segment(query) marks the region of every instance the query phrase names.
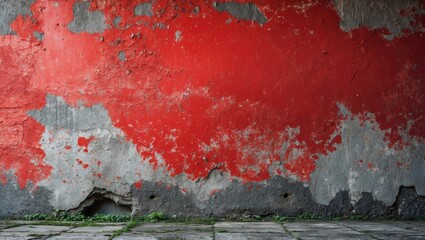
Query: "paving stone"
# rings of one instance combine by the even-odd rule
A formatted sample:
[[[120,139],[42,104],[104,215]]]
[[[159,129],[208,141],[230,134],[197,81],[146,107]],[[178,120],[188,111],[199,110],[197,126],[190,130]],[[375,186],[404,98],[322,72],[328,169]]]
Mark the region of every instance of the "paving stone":
[[[118,237],[114,238],[114,240],[157,240],[155,239],[168,240],[166,239],[173,240],[181,239],[188,240],[213,240],[213,233],[211,232],[194,232],[190,233],[186,232],[168,232],[164,233],[135,233],[137,234],[131,233],[125,233],[122,235]]]
[[[336,239],[370,239],[370,237],[360,232],[356,231],[344,226],[339,225],[334,222],[296,222],[294,223],[283,223],[284,227],[295,236],[302,239],[331,239],[329,238]]]
[[[280,225],[276,223],[270,222],[219,222],[214,225],[214,228],[216,232],[220,232],[225,233],[225,232],[234,233],[242,232],[251,233],[283,233],[285,232],[284,228]]]
[[[4,229],[0,232],[11,232],[18,233],[16,232],[30,233],[42,233],[47,235],[50,234],[63,232],[68,230],[72,228],[73,227],[67,226],[60,226],[40,225],[22,225],[24,226],[20,226],[11,228]]]
[[[361,232],[386,232],[407,233],[405,234],[410,233],[414,234],[416,231],[405,229],[407,228],[400,227],[395,225],[389,224],[386,222],[367,222],[349,221],[345,221],[340,223],[341,225],[346,226]]]
[[[93,240],[107,240],[110,238],[111,234],[109,235],[105,235],[98,233],[63,233],[59,235],[49,238],[46,239],[49,240]]]
[[[156,233],[177,232],[181,231],[188,232],[213,232],[212,225],[198,224],[194,224],[172,223],[157,223],[159,224],[152,223],[148,223],[146,224],[142,224],[131,229],[130,232],[133,233],[139,232],[146,233]]]
[[[425,221],[387,221],[389,222],[385,222],[385,223],[390,225],[399,227],[403,228],[407,230],[410,230],[424,232],[425,230]]]
[[[121,225],[117,226],[93,226],[79,227],[68,230],[67,233],[97,233],[101,234],[106,233],[111,233],[117,230],[121,229],[126,225]]]
[[[216,232],[215,235],[215,240],[267,240],[292,240],[296,239],[296,238],[288,234],[280,233],[246,233],[236,232],[228,233]]]
[[[0,239],[29,239],[44,238],[56,235],[62,232],[70,229],[72,227],[64,226],[52,226],[32,225],[23,225],[25,226],[21,226],[4,229],[0,231]]]

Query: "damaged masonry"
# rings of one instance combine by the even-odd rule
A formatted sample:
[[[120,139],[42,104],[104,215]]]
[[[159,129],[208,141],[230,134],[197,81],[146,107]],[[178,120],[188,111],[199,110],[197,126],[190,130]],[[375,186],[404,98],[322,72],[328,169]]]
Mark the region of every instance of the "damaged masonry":
[[[391,216],[416,217],[425,215],[425,68],[424,47],[425,1],[350,1],[346,0],[312,1],[197,1],[83,1],[5,0],[0,5],[0,217],[19,217],[26,214],[59,211],[86,214],[142,214],[159,211],[178,216],[213,216],[278,215],[295,216],[306,213],[320,216]]]

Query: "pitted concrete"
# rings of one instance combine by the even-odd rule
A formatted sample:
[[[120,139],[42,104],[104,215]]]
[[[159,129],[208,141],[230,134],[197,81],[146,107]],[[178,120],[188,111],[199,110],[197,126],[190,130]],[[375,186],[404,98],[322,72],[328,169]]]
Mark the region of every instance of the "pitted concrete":
[[[215,2],[214,1],[213,6],[217,11],[222,12],[227,12],[233,16],[234,17],[240,20],[251,20],[261,25],[265,24],[268,20],[267,19],[254,3],[249,3],[227,2]]]
[[[415,21],[415,15],[420,15],[425,14],[425,9],[421,8],[418,0],[407,0],[403,1],[395,0],[388,0],[384,1],[376,0],[372,1],[368,0],[355,1],[345,0],[333,0],[333,3],[341,19],[340,28],[347,32],[364,26],[372,30],[377,29],[389,29],[390,34],[384,36],[386,39],[391,40],[396,37],[402,36],[405,29],[413,32],[419,31],[424,33],[425,29],[420,22]]]
[[[10,24],[20,15],[25,16],[32,16],[32,13],[30,8],[31,6],[35,1],[36,0],[1,0],[0,3],[0,35],[5,35],[14,34],[14,31],[10,28]]]
[[[74,19],[69,23],[68,28],[71,32],[76,33],[87,32],[92,34],[102,32],[109,27],[105,24],[105,17],[102,12],[98,10],[94,11],[90,11],[90,2],[77,2],[74,4],[73,11]]]

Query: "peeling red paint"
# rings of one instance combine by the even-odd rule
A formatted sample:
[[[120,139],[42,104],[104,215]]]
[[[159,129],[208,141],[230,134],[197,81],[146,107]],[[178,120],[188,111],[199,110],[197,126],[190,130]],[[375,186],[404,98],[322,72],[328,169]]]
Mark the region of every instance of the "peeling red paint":
[[[263,26],[249,21],[236,21],[226,24],[229,14],[216,12],[209,3],[197,2],[202,14],[195,15],[189,10],[196,6],[183,2],[159,0],[153,4],[155,12],[163,9],[164,13],[149,17],[134,17],[133,10],[139,1],[91,1],[91,9],[104,11],[109,28],[102,33],[91,34],[87,33],[73,34],[66,26],[73,20],[72,8],[75,1],[50,1],[38,0],[32,5],[33,17],[19,17],[11,24],[16,35],[0,36],[0,130],[2,134],[0,140],[1,172],[14,170],[20,187],[25,187],[29,181],[35,183],[50,176],[51,167],[42,164],[45,155],[39,143],[44,127],[28,116],[26,112],[44,107],[46,93],[64,97],[66,101],[75,106],[82,102],[87,106],[101,103],[108,111],[115,126],[121,129],[144,157],[150,157],[154,166],[160,165],[156,153],[161,155],[168,172],[172,176],[184,173],[192,180],[206,178],[212,169],[218,169],[244,181],[262,181],[270,178],[269,168],[273,162],[279,162],[285,167],[282,174],[296,176],[300,181],[308,182],[319,155],[334,151],[341,142],[341,136],[332,137],[341,121],[336,103],[342,103],[354,114],[373,113],[381,129],[388,130],[386,138],[395,147],[402,148],[410,142],[404,142],[397,130],[404,129],[421,141],[425,138],[424,103],[425,48],[423,33],[412,33],[389,42],[378,35],[382,30],[371,31],[363,28],[345,34],[339,27],[339,18],[328,0],[308,7],[301,12],[293,5],[301,1],[254,1],[270,21]],[[94,138],[79,137],[78,145],[88,152],[88,146]],[[289,128],[299,128],[299,133],[292,138],[280,135]],[[112,27],[115,16],[122,16],[121,28]],[[33,38],[33,31],[44,32],[43,42]],[[169,28],[151,30],[154,23],[166,23]],[[176,43],[173,35],[179,30],[185,37]],[[121,62],[116,55],[125,50],[126,61]],[[280,152],[285,141],[291,144],[285,153]],[[300,152],[299,156],[291,158],[292,150]],[[141,20],[146,21],[148,27],[136,23]]]
[[[142,184],[142,180],[140,180],[136,182],[135,181],[134,185],[137,189],[141,189],[143,182]]]
[[[83,152],[88,152],[88,147],[91,141],[92,141],[96,138],[92,137],[89,138],[79,137],[77,142],[78,146],[79,146],[83,148],[84,148]]]

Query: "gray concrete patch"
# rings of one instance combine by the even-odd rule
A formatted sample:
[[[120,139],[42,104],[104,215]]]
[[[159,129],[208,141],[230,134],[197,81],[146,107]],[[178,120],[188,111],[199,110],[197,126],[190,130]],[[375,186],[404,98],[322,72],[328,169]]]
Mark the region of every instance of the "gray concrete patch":
[[[137,5],[134,9],[134,16],[149,16],[147,17],[153,16],[152,3],[148,2],[146,3],[142,3]]]
[[[93,34],[94,33],[99,33],[103,31],[108,28],[105,22],[105,17],[102,11],[97,10],[95,11],[89,11],[90,6],[90,2],[80,2],[76,1],[74,5],[73,10],[74,19],[69,23],[68,28],[71,32],[75,33],[79,33],[86,32]]]
[[[341,114],[345,115],[346,120],[341,123],[339,133],[342,139],[342,143],[337,147],[336,151],[320,156],[316,163],[316,170],[311,174],[310,190],[316,202],[323,204],[328,204],[331,200],[335,198],[335,194],[341,191],[348,191],[352,205],[357,203],[364,197],[363,193],[368,192],[372,194],[372,199],[382,201],[387,206],[391,206],[396,202],[398,193],[401,186],[415,186],[418,195],[425,195],[425,175],[422,173],[425,168],[425,161],[423,161],[423,154],[425,151],[425,144],[412,140],[413,144],[406,146],[400,150],[391,148],[385,138],[385,132],[380,129],[378,123],[375,122],[372,114],[367,115],[366,120],[361,120],[359,116],[353,115],[346,110],[344,106],[339,105]],[[412,167],[404,168],[398,166],[399,161]]]
[[[14,31],[10,28],[10,24],[20,15],[25,16],[32,16],[32,13],[30,8],[31,6],[35,1],[36,0],[1,0],[0,3],[0,35],[7,35],[14,34]]]
[[[234,17],[240,20],[247,20],[245,21],[251,20],[261,25],[265,24],[268,20],[267,19],[254,3],[250,3],[228,2],[215,2],[214,1],[213,6],[217,11],[222,12],[227,12]]]
[[[8,177],[8,182],[6,185],[0,184],[0,217],[4,216],[11,217],[17,217],[25,215],[25,214],[42,213],[53,211],[53,209],[49,203],[49,198],[52,192],[43,187],[39,187],[35,189],[30,193],[28,190],[32,188],[29,186],[25,189],[20,189],[11,176]]]
[[[44,33],[36,31],[32,33],[34,34],[33,35],[37,40],[42,41],[43,41],[44,37]]]
[[[418,31],[423,32],[425,31],[424,27],[414,19],[414,15],[420,15],[425,14],[425,9],[420,8],[418,0],[406,0],[402,1],[396,0],[384,0],[386,1],[376,0],[372,1],[368,0],[360,0],[356,1],[344,0],[333,0],[333,3],[341,19],[340,25],[341,29],[347,32],[364,26],[372,30],[377,29],[388,29],[391,34],[383,36],[390,41],[395,37],[399,37],[403,35],[403,30],[408,30],[414,32]]]

